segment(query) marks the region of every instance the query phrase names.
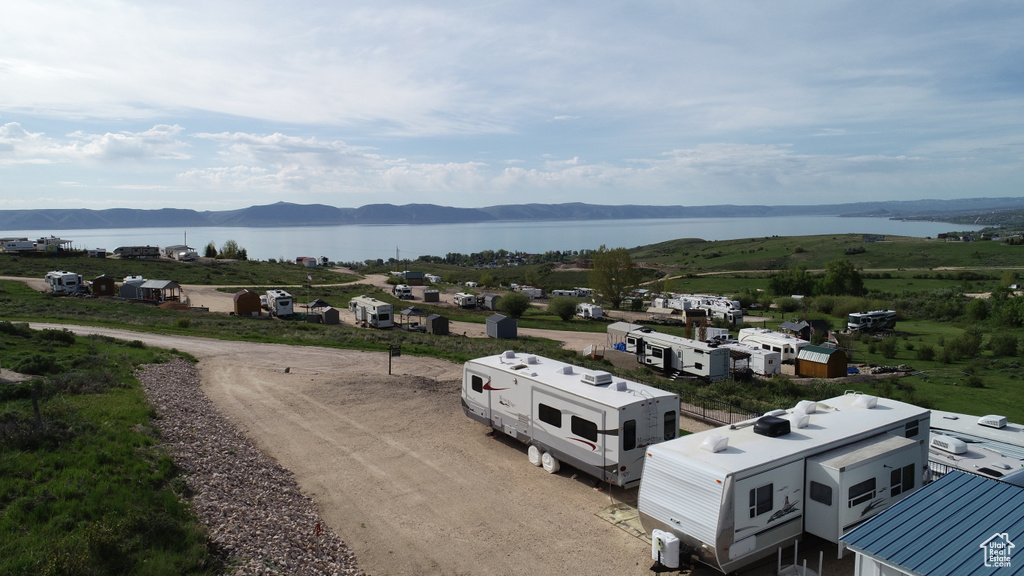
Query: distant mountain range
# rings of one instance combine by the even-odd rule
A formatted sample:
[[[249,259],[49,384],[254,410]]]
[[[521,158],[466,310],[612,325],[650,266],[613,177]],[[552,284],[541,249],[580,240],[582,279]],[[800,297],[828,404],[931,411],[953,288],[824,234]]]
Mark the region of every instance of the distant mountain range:
[[[428,224],[503,221],[613,220],[622,219],[753,217],[776,217],[802,215],[845,216],[928,219],[944,222],[965,215],[1024,208],[1024,198],[976,198],[972,199],[869,202],[823,205],[730,205],[696,206],[602,205],[579,203],[553,204],[514,204],[475,208],[460,208],[426,204],[373,204],[355,208],[339,208],[320,204],[304,205],[283,202],[228,211],[198,211],[186,209],[66,209],[0,210],[0,230],[44,230],[96,229],[113,228],[318,226],[354,224]]]

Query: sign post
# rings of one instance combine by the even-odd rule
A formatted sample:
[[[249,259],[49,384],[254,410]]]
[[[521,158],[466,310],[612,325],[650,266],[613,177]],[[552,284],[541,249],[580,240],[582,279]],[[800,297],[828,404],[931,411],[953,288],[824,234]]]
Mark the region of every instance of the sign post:
[[[389,365],[388,374],[391,375],[392,373],[392,358],[401,356],[401,345],[393,344],[389,346],[389,352],[388,356],[389,360]]]

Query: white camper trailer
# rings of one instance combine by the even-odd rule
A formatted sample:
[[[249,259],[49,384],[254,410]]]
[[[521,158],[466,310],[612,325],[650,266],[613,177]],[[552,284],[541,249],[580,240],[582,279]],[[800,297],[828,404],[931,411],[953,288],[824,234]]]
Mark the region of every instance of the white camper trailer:
[[[476,295],[468,293],[459,292],[455,294],[453,300],[454,304],[462,308],[475,308],[477,305],[477,299]]]
[[[680,294],[673,294],[669,297],[660,297],[652,299],[652,306],[656,308],[665,308],[682,311],[694,309],[706,310],[711,318],[724,321],[732,326],[736,326],[744,322],[744,312],[739,302],[720,295]]]
[[[597,479],[624,487],[635,487],[640,480],[645,446],[675,438],[678,434],[679,396],[642,384],[613,377],[610,373],[585,369],[551,359],[507,351],[503,354],[475,359],[465,363],[462,393],[462,407],[467,416],[529,445],[528,454],[531,462],[551,473],[557,472],[562,461]]]
[[[638,499],[640,522],[649,533],[658,528],[679,538],[684,553],[696,555],[702,562],[727,574],[772,554],[806,532],[835,543],[847,531],[903,498],[927,480],[927,442],[930,411],[910,404],[854,393],[818,402],[802,401],[792,410],[780,410],[755,419],[686,436],[648,448]]]
[[[801,349],[810,344],[810,342],[787,334],[778,333],[768,329],[760,328],[744,328],[739,331],[738,339],[741,343],[780,353],[782,362],[794,363]]]
[[[414,298],[412,290],[410,286],[405,284],[399,284],[393,287],[393,295],[400,299],[412,299]]]
[[[52,294],[75,294],[86,290],[81,275],[66,271],[51,271],[46,274],[44,278]]]
[[[896,317],[896,311],[890,310],[879,310],[875,311],[848,314],[847,328],[852,331],[872,331],[892,329],[895,327]]]
[[[980,444],[973,440],[961,438],[954,434],[947,434],[937,431],[933,427],[929,439],[929,466],[933,479],[940,477],[953,470],[957,470],[1024,487],[1024,468],[1019,454],[1009,454],[990,445]]]
[[[365,323],[370,326],[376,328],[391,328],[394,324],[394,314],[392,305],[374,298],[361,295],[350,300],[349,309],[353,312],[356,323]]]
[[[589,303],[580,303],[576,305],[576,316],[588,319],[600,319],[603,315],[603,310],[601,306]]]
[[[270,312],[271,315],[281,317],[293,315],[293,299],[289,292],[279,289],[268,290],[261,298],[261,304],[264,309]]]
[[[667,374],[681,373],[711,381],[718,381],[729,377],[731,371],[729,350],[721,347],[716,343],[709,343],[661,333],[645,328],[628,333],[625,340],[626,352],[636,354],[638,362]]]
[[[750,355],[747,359],[747,367],[756,375],[768,377],[781,372],[781,353],[733,341],[722,341],[720,346],[740,353]]]

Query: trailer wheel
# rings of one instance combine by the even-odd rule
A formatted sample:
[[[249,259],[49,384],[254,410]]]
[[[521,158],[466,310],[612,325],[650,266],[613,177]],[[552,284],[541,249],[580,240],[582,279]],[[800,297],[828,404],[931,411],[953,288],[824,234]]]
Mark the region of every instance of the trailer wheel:
[[[528,449],[528,457],[531,464],[538,467],[542,465],[542,458],[543,452],[535,445],[530,445]]]
[[[544,452],[541,459],[542,463],[543,469],[550,474],[554,474],[558,472],[560,468],[560,462],[552,455],[548,452]]]

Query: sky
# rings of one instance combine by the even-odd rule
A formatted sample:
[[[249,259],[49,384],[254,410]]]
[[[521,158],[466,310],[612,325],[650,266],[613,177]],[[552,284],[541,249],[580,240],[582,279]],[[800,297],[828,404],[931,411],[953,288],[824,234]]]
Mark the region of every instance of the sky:
[[[379,203],[477,207],[504,204],[581,202],[613,205],[826,204],[862,201],[1024,196],[1024,2],[748,1],[485,2],[209,1],[148,2],[35,0],[6,3],[0,30],[0,210],[51,208],[176,208],[227,210],[282,201],[348,207]]]

